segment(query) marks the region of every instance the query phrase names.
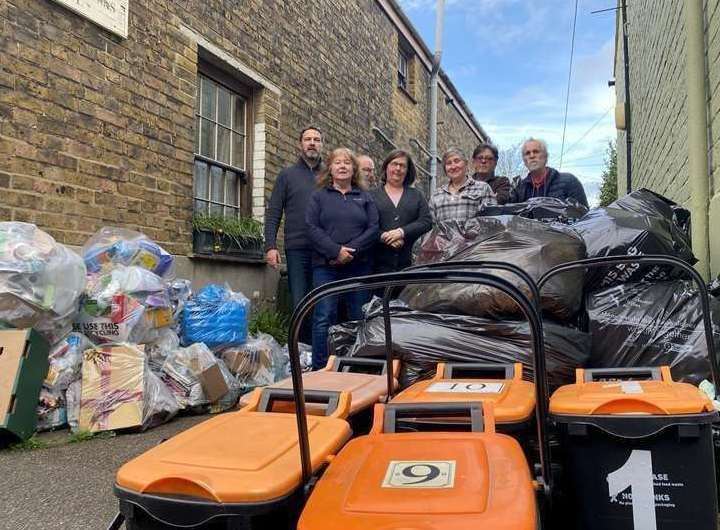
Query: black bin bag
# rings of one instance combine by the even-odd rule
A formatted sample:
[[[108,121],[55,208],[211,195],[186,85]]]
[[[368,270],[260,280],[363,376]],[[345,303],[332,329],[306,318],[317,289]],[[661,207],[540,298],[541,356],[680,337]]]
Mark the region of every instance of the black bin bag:
[[[546,222],[558,222],[566,224],[572,224],[587,214],[588,208],[574,200],[570,199],[564,200],[552,197],[536,197],[530,198],[527,202],[517,203],[511,203],[500,205],[484,206],[480,213],[483,216],[514,215]]]
[[[439,223],[424,240],[417,260],[418,264],[458,260],[497,261],[513,264],[523,269],[535,280],[554,266],[586,257],[584,243],[569,227],[558,224],[552,225],[522,217],[505,215],[474,218],[465,223]],[[399,296],[412,308],[421,311],[461,314],[499,319],[520,316],[520,310],[511,298],[494,288],[482,285],[459,284],[409,285]],[[584,277],[583,270],[574,270],[551,278],[542,291],[541,303],[543,311],[558,321],[567,321],[575,315],[581,305]],[[492,274],[507,280],[531,297],[528,286],[512,272],[492,270]]]
[[[589,330],[592,337],[592,349],[588,367],[638,367],[670,365],[674,380],[698,384],[705,379],[712,380],[703,326],[701,306],[695,285],[687,281],[664,281],[653,283],[629,283],[616,286],[588,295],[587,306]],[[711,297],[710,302],[716,348],[720,348],[720,301]]]
[[[450,362],[523,363],[524,379],[533,380],[533,368],[529,329],[526,321],[497,321],[483,318],[395,309],[392,313],[391,322],[394,355],[401,360],[400,384],[403,389],[419,380],[430,378],[435,372],[437,362]],[[584,366],[589,355],[590,343],[589,335],[572,328],[563,327],[546,321],[544,324],[547,368],[552,389],[575,380],[575,368]],[[373,315],[357,323],[342,324],[331,329],[331,350],[338,354],[367,357],[385,357],[385,343],[383,315]],[[347,330],[338,329],[345,327],[355,331],[357,340],[349,347]]]
[[[689,235],[689,212],[664,197],[645,189],[640,189],[611,203],[608,207],[593,209],[571,227],[584,239],[588,258],[617,255],[634,255],[663,254],[677,257],[692,265],[697,261],[692,253]],[[627,282],[652,281],[674,279],[682,275],[669,266],[630,263],[589,270],[587,281],[587,288],[602,288]]]

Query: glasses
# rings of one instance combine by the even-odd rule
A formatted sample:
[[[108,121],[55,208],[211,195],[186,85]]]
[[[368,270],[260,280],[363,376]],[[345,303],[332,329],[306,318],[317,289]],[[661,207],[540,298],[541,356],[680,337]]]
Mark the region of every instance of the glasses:
[[[480,162],[488,162],[495,161],[495,158],[491,156],[479,156],[474,159]]]

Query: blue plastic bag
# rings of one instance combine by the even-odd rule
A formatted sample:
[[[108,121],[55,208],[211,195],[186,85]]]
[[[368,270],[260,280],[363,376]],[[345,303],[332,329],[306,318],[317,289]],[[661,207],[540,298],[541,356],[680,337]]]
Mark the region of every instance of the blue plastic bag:
[[[211,349],[228,346],[244,344],[247,339],[250,302],[241,292],[234,292],[228,288],[215,284],[209,284],[204,287],[192,298],[186,302],[182,314],[182,334],[183,344],[187,345],[199,342],[205,343]]]

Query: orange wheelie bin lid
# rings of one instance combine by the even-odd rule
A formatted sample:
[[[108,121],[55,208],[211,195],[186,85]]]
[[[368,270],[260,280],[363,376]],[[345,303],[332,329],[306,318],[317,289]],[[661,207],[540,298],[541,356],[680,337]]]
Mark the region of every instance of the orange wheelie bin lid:
[[[491,403],[392,403],[375,407],[375,419],[371,433],[353,440],[334,458],[318,482],[303,511],[297,530],[356,530],[379,529],[467,530],[473,528],[528,530],[537,528],[535,493],[527,462],[519,443],[509,436],[496,433]],[[472,432],[394,432],[395,421],[406,414],[416,417],[430,410],[445,417],[462,406],[471,413]],[[482,418],[478,423],[476,410]]]
[[[479,401],[493,403],[495,423],[499,426],[503,425],[527,422],[532,419],[536,402],[534,384],[522,379],[522,364],[438,363],[435,376],[431,379],[417,382],[394,397],[392,403],[431,402],[456,402]]]
[[[579,416],[602,415],[659,415],[664,416],[702,413],[714,410],[710,399],[696,387],[687,383],[673,382],[669,366],[660,367],[605,369],[576,369],[576,383],[558,388],[551,397],[549,407],[551,414]]]
[[[386,360],[330,356],[327,365],[321,370],[303,373],[303,387],[307,389],[340,392],[349,392],[351,396],[350,416],[370,407],[384,398],[387,393],[388,382],[385,370]],[[292,378],[287,378],[269,386],[269,388],[292,389]],[[396,389],[399,370],[399,361],[395,360],[393,364],[393,380]],[[321,408],[308,404],[307,409],[308,414],[319,414],[323,413]],[[291,412],[292,404],[286,403],[275,409],[276,411]],[[240,399],[239,406],[245,406],[250,400],[249,394]]]
[[[284,497],[298,487],[301,481],[301,472],[296,419],[294,414],[258,411],[258,407],[272,408],[272,393],[265,389],[255,389],[249,404],[240,411],[220,415],[185,431],[164,442],[122,466],[116,475],[116,488],[142,494],[155,494],[195,498],[220,503],[261,503]],[[308,426],[313,470],[317,470],[351,438],[351,426],[345,421],[350,409],[350,393],[339,393],[330,416],[308,416]]]

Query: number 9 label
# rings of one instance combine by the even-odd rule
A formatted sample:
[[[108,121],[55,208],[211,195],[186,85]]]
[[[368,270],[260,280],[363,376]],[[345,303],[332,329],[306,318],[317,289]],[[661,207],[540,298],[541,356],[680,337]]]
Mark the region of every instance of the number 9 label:
[[[384,488],[453,488],[456,462],[452,461],[391,461],[388,466],[382,486]]]

